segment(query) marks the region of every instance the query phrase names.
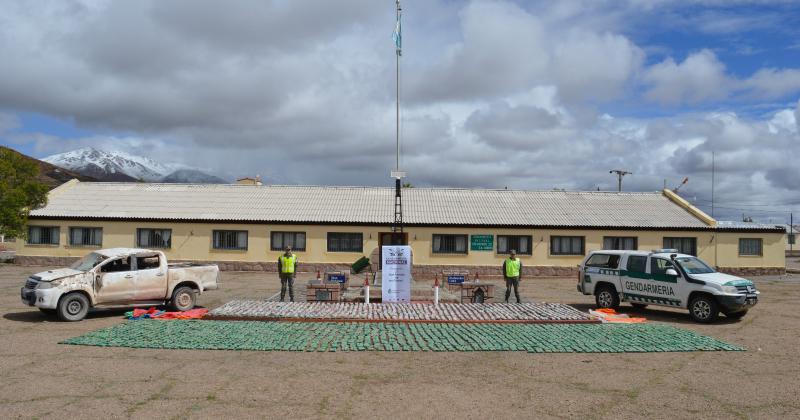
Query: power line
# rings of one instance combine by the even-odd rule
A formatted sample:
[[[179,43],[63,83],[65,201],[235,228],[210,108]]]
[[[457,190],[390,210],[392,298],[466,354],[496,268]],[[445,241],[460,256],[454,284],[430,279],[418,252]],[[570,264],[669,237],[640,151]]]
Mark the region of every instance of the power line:
[[[729,202],[722,202],[726,205],[731,205],[749,207],[773,207],[777,206],[779,207],[792,206],[796,206],[800,205],[799,203],[780,204],[776,203],[768,204],[765,203],[759,204],[741,203]],[[710,200],[697,198],[696,201],[712,202]],[[716,203],[720,203],[717,200]]]
[[[800,212],[800,210],[795,209],[793,210],[769,210],[747,209],[733,207],[717,206],[715,207],[719,209],[742,211],[747,212],[752,214],[767,213],[780,214],[787,215],[794,212]],[[700,207],[711,207],[707,204],[704,204]]]

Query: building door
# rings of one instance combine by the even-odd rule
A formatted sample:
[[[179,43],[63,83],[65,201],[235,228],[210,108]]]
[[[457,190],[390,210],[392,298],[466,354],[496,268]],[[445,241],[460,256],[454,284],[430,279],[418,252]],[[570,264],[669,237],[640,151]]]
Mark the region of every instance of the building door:
[[[384,232],[379,234],[379,242],[378,246],[379,254],[379,269],[382,269],[382,246],[387,245],[408,245],[408,234],[407,232],[397,235],[391,232]]]

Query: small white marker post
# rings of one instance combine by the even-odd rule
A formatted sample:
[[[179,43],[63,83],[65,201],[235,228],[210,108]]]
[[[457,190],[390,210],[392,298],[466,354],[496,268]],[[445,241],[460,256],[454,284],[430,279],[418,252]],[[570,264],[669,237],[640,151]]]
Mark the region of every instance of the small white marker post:
[[[439,284],[438,275],[439,274],[435,275],[434,290],[434,303],[437,307],[438,306],[439,302]]]
[[[368,274],[366,274],[365,277],[364,285],[364,289],[365,303],[369,305],[370,291],[369,282],[368,278]]]

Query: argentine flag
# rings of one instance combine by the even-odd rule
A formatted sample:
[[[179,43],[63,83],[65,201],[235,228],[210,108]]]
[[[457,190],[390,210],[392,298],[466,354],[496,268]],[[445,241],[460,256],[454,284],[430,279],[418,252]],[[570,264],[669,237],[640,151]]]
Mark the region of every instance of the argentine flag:
[[[396,47],[397,55],[401,55],[402,44],[401,25],[401,18],[398,14],[395,30],[392,35],[392,39],[394,40]]]

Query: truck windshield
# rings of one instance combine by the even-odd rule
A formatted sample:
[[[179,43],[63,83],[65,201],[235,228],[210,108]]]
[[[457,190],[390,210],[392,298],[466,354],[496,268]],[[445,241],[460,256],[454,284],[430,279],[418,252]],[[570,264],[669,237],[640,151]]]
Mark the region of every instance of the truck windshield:
[[[70,267],[72,269],[85,272],[90,270],[106,259],[108,257],[92,252],[82,259],[74,263]]]
[[[681,257],[675,259],[685,271],[689,274],[704,274],[713,273],[716,271],[710,267],[705,263],[699,259],[694,257]]]

